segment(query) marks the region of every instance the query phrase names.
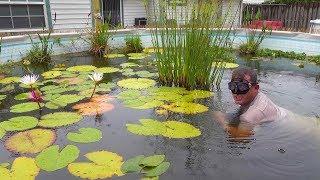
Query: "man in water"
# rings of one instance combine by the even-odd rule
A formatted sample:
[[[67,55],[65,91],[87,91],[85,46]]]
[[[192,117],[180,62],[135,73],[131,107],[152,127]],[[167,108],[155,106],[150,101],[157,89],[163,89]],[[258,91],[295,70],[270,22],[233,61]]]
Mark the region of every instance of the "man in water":
[[[247,68],[238,68],[233,71],[231,80],[228,84],[228,89],[232,92],[233,98],[236,104],[240,105],[240,109],[238,115],[239,126],[235,127],[230,125],[230,120],[233,120],[225,114],[221,112],[214,112],[214,118],[233,136],[246,136],[252,133],[252,130],[254,126],[262,123],[272,121],[280,118],[285,116],[285,111],[280,107],[273,103],[265,94],[261,92],[257,78],[257,74],[254,70]]]

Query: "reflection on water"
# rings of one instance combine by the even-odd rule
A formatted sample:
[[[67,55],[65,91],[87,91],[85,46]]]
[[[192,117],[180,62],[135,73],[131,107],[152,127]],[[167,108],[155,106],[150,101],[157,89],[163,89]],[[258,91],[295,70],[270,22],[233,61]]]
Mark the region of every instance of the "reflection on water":
[[[117,99],[113,101],[115,109],[100,116],[95,116],[88,117],[76,124],[70,126],[57,129],[57,144],[64,146],[71,143],[65,137],[67,133],[82,127],[95,127],[103,131],[103,138],[99,142],[87,144],[76,144],[81,151],[78,161],[88,161],[83,155],[89,152],[100,150],[106,150],[115,152],[127,159],[137,155],[165,154],[171,165],[170,169],[160,179],[169,180],[173,179],[198,180],[226,179],[231,180],[248,180],[291,179],[295,180],[308,179],[318,179],[320,172],[318,168],[320,164],[320,134],[319,123],[314,119],[305,117],[314,117],[315,114],[319,114],[320,104],[320,85],[315,82],[315,75],[320,73],[320,69],[314,67],[309,72],[308,68],[302,71],[291,65],[289,61],[274,63],[264,62],[253,62],[247,65],[259,69],[260,83],[263,92],[269,96],[273,102],[297,114],[290,114],[290,118],[282,119],[269,123],[263,124],[254,128],[254,134],[244,138],[229,137],[214,119],[211,114],[213,110],[219,110],[227,112],[232,112],[238,108],[233,102],[232,96],[227,89],[227,83],[230,79],[231,71],[226,71],[221,86],[221,91],[215,93],[215,97],[210,99],[201,101],[202,104],[207,104],[210,108],[210,112],[200,114],[195,116],[179,115],[169,115],[168,119],[180,120],[191,124],[198,128],[202,131],[202,136],[190,139],[171,139],[163,137],[147,137],[130,134],[126,129],[125,123],[134,123],[143,118],[152,118],[165,121],[166,117],[157,116],[153,110],[137,110],[124,107],[121,101]],[[89,57],[78,57],[67,63],[71,65],[90,64],[98,66],[117,66],[126,59],[122,59],[111,61],[106,61]],[[55,179],[68,180],[79,179],[69,174],[69,172],[65,169],[50,173],[42,171],[36,179],[57,180]],[[0,151],[0,162],[12,161],[16,155],[11,155],[1,144]],[[141,178],[136,173],[120,177],[115,177],[111,179],[133,180]],[[120,73],[105,76],[105,81],[117,81],[122,77]],[[8,119],[11,115],[4,110],[0,119]],[[13,104],[9,101],[4,101],[5,110]],[[121,90],[116,88],[110,95],[118,94]],[[245,61],[239,59],[238,62],[243,66]],[[29,115],[40,117],[38,112]],[[66,108],[65,111],[71,111],[71,108]]]

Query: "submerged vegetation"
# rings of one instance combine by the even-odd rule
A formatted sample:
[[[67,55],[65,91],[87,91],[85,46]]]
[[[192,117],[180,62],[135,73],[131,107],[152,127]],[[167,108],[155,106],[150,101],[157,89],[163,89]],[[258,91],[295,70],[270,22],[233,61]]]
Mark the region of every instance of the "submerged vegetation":
[[[184,87],[188,89],[210,89],[213,83],[219,84],[224,69],[216,67],[223,62],[219,58],[223,56],[224,50],[228,45],[229,40],[230,30],[223,28],[227,18],[219,17],[219,2],[214,0],[189,2],[181,7],[174,3],[169,3],[164,0],[159,0],[159,5],[160,11],[154,8],[153,12],[148,12],[150,19],[153,19],[152,26],[156,26],[152,30],[152,39],[153,45],[156,49],[156,64],[159,75],[159,80],[162,85]],[[177,23],[173,23],[167,19],[174,19]],[[150,6],[149,2],[145,2],[146,8]],[[180,18],[185,16],[185,20]]]

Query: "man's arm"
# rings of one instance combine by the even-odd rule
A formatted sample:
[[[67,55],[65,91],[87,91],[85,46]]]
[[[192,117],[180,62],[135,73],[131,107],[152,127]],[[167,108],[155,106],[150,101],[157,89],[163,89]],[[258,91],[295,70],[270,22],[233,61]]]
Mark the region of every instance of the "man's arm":
[[[238,125],[230,124],[230,122],[234,121],[235,118],[230,115],[226,115],[228,114],[219,111],[215,111],[213,114],[213,117],[222,127],[230,136],[235,138],[238,137],[248,137],[254,134],[253,131],[253,129],[254,125],[248,122],[240,122]],[[234,119],[231,119],[232,118]]]

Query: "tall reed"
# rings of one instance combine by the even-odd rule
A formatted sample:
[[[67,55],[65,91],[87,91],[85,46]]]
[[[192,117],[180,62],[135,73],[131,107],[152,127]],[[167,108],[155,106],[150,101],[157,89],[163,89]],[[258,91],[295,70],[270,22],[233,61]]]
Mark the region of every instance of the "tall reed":
[[[194,1],[185,1],[184,6],[176,5],[173,0],[169,3],[165,0],[157,0],[149,4],[145,1],[146,8],[150,10],[149,15],[149,20],[153,20],[151,30],[153,46],[157,48],[156,57],[156,62],[160,81],[163,85],[184,87],[188,89],[210,89],[213,83],[219,84],[224,71],[221,67],[224,63],[218,58],[223,56],[226,48],[229,44],[231,28],[223,28],[226,23],[230,18],[226,14],[222,15],[221,11],[221,7],[218,0]]]

